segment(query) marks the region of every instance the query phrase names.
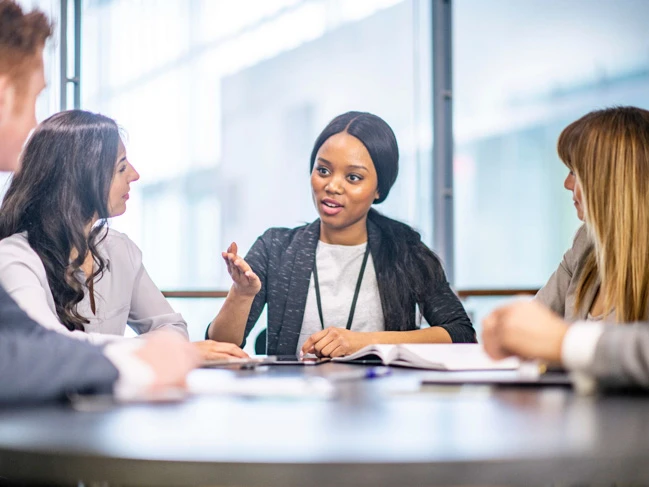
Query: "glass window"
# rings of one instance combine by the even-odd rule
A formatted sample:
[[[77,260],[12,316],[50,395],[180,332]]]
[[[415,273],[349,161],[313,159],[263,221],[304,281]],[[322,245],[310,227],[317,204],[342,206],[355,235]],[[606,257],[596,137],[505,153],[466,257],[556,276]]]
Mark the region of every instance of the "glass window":
[[[558,265],[580,223],[576,217],[571,195],[562,185],[568,171],[556,155],[556,143],[559,133],[567,124],[592,110],[614,105],[634,105],[649,109],[649,38],[646,34],[646,21],[649,17],[649,2],[642,0],[610,1],[606,0],[495,0],[453,0],[454,87],[456,284],[458,288],[499,288],[538,287],[543,285]],[[477,325],[487,307],[474,314]]]

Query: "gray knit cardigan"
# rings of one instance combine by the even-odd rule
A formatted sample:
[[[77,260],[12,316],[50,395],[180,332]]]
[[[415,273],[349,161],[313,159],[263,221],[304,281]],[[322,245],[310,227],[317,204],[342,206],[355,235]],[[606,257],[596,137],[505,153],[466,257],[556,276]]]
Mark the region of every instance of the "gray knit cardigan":
[[[269,228],[252,246],[245,259],[261,280],[262,286],[253,302],[246,326],[244,338],[248,336],[263,310],[264,306],[268,304],[267,353],[274,355],[290,355],[295,354],[302,325],[310,281],[315,261],[316,249],[320,232],[320,219],[310,224],[295,228]],[[444,277],[441,281],[431,276],[430,292],[418,299],[422,303],[421,312],[430,326],[440,326],[448,332],[454,342],[476,342],[474,329],[462,305]],[[371,253],[375,254],[381,242],[381,229],[368,219],[368,233]],[[410,305],[411,310],[406,329],[416,330],[416,300],[414,296]],[[381,271],[374,262],[381,301],[390,299],[379,278]],[[386,323],[386,330],[390,330],[390,324]],[[439,275],[444,276],[443,270]]]

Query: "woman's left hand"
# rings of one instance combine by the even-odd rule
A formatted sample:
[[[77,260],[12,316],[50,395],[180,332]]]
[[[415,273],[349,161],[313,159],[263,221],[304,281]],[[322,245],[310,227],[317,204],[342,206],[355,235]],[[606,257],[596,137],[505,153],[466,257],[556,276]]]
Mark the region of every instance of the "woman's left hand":
[[[344,328],[336,328],[330,327],[314,334],[307,340],[301,350],[301,356],[307,354],[314,354],[320,357],[339,357],[348,355],[369,344],[369,333],[351,331]]]
[[[193,342],[193,343],[204,361],[213,360],[235,358],[249,358],[249,355],[236,345],[226,342],[220,342],[213,340],[203,340],[205,341]]]

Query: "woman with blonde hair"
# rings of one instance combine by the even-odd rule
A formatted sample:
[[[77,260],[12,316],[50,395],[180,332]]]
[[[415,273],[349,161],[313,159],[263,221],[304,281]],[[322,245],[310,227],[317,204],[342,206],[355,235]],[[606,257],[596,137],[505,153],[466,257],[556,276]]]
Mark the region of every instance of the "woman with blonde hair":
[[[649,111],[634,107],[617,107],[591,112],[565,128],[558,140],[558,154],[570,171],[563,186],[572,192],[578,216],[584,223],[577,233],[572,247],[565,255],[559,267],[536,296],[534,303],[518,303],[496,310],[485,319],[483,336],[486,348],[494,356],[519,355],[561,363],[569,369],[583,371],[604,382],[649,384],[649,326],[614,327],[606,325],[649,321]],[[545,305],[561,317],[548,312]]]
[[[649,296],[649,177],[649,112],[635,107],[618,107],[592,112],[566,127],[558,139],[558,154],[570,171],[564,186],[573,192],[573,197],[579,218],[586,223],[577,233],[573,247],[566,253],[560,266],[537,296],[538,300],[570,320],[590,318],[619,322],[629,322],[647,319]]]

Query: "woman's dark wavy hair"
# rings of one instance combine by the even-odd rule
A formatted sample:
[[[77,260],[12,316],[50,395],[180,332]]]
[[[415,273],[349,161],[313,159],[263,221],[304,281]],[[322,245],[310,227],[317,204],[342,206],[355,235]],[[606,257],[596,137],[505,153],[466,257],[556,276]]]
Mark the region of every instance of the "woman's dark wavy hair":
[[[106,219],[109,215],[108,197],[118,151],[120,136],[116,122],[108,117],[80,110],[72,110],[55,114],[40,124],[29,138],[21,157],[21,169],[14,175],[0,209],[0,239],[22,232],[27,232],[29,244],[43,262],[59,319],[69,330],[83,330],[88,320],[77,312],[77,305],[84,297],[83,287],[75,275],[90,250],[97,267],[96,271],[86,279],[86,285],[103,274],[106,264],[97,250],[97,246],[106,236]],[[100,219],[86,238],[85,229],[96,214]],[[71,252],[75,248],[77,257],[70,261]]]
[[[409,317],[413,312],[413,302],[423,306],[423,296],[431,292],[431,280],[435,282],[445,281],[445,275],[438,257],[426,246],[421,244],[421,235],[408,225],[387,217],[372,208],[368,214],[368,219],[380,229],[382,235],[378,255],[372,255],[378,280],[386,291],[382,303],[386,331],[408,330]],[[370,113],[351,111],[336,117],[328,124],[316,140],[311,154],[310,165],[312,172],[319,149],[331,136],[344,132],[358,139],[368,151],[377,172],[379,196],[374,203],[381,203],[386,199],[398,175],[399,152],[396,137],[389,125],[381,118]]]

